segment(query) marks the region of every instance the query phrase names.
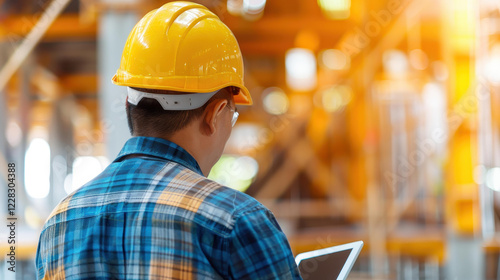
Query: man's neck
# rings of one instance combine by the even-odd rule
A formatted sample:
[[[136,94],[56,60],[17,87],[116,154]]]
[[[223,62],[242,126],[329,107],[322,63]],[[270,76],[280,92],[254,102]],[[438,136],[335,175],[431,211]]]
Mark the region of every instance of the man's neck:
[[[178,131],[173,135],[169,137],[161,137],[178,145],[187,151],[196,160],[200,167],[204,175],[207,176],[210,171],[212,164],[207,162],[209,151],[207,151],[207,147],[206,142],[204,145],[205,138],[201,135],[194,134],[191,128],[187,127]]]

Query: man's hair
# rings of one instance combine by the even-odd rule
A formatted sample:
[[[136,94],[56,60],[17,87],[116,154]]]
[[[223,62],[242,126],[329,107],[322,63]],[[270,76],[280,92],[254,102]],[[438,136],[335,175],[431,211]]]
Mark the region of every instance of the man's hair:
[[[209,104],[215,100],[222,99],[226,99],[230,103],[232,99],[232,95],[239,93],[239,88],[230,86],[220,90],[205,103],[202,107],[191,110],[164,110],[157,100],[149,98],[142,98],[140,102],[136,105],[126,102],[126,109],[127,117],[130,133],[137,136],[152,136],[156,137],[163,136],[169,136],[188,125],[192,121],[202,116],[203,113]],[[151,89],[137,88],[133,88],[140,91],[159,94],[183,94],[183,93],[172,91]]]

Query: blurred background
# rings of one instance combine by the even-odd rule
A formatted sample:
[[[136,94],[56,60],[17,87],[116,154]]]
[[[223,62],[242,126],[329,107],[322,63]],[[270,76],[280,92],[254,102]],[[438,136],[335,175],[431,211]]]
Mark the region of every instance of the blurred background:
[[[257,198],[273,211],[290,241],[294,254],[361,239],[365,245],[349,279],[499,279],[500,227],[500,31],[500,1],[493,0],[199,0],[226,23],[238,39],[245,61],[245,81],[256,103],[250,107],[239,106],[240,116],[222,157],[213,169],[209,177]],[[167,2],[154,0],[0,0],[0,215],[2,219],[0,234],[0,279],[35,279],[34,257],[40,228],[58,201],[102,171],[114,158],[129,136],[124,109],[126,90],[110,82],[119,64],[123,47],[130,30],[145,13]],[[8,163],[16,165],[16,274],[7,270],[8,238]]]

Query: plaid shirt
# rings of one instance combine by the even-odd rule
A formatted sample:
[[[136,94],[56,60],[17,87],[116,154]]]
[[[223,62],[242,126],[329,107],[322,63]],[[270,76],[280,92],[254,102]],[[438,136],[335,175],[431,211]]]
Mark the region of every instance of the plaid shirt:
[[[223,186],[204,177],[199,166],[193,157],[177,144],[158,138],[132,137],[125,145],[116,160],[94,179],[61,201],[51,214],[41,232],[36,259],[38,279],[301,279],[288,242],[271,212],[254,199],[245,194]]]

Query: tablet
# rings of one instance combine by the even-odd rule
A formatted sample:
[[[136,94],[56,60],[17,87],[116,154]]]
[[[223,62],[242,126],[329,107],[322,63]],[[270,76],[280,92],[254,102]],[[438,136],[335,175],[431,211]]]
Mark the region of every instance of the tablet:
[[[296,262],[299,268],[300,273],[304,280],[310,279],[313,280],[331,280],[335,279],[342,280],[346,279],[363,246],[363,241],[358,241],[341,245],[298,254],[295,259]]]

